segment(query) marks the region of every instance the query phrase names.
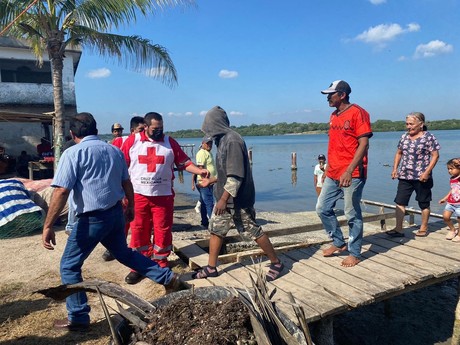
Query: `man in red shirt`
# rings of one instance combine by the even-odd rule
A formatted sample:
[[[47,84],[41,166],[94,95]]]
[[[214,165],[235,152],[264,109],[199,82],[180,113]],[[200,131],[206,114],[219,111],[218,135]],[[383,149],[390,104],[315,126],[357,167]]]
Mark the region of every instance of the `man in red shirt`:
[[[163,120],[161,114],[150,112],[144,116],[145,130],[134,135],[129,136],[123,144],[121,148],[126,160],[130,177],[134,190],[134,219],[131,223],[131,230],[130,247],[146,256],[150,256],[162,267],[168,267],[168,257],[172,249],[172,230],[174,199],[173,183],[174,177],[174,166],[182,170],[205,177],[209,176],[208,170],[197,167],[183,151],[177,141],[163,133]],[[129,284],[136,284],[144,277],[137,272],[131,271],[124,280]],[[151,238],[152,222],[153,224],[153,249]]]
[[[324,184],[316,205],[316,210],[323,224],[324,228],[333,242],[331,246],[323,250],[323,255],[327,257],[344,251],[348,248],[334,211],[335,204],[340,198],[344,198],[344,212],[349,224],[348,256],[342,261],[341,265],[347,267],[353,267],[361,261],[361,251],[363,232],[363,222],[360,204],[363,190],[367,176],[367,156],[369,141],[373,134],[371,129],[369,113],[359,106],[348,101],[351,88],[348,83],[342,80],[332,82],[328,89],[320,92],[326,94],[329,106],[337,109],[330,115],[329,130],[328,162]]]

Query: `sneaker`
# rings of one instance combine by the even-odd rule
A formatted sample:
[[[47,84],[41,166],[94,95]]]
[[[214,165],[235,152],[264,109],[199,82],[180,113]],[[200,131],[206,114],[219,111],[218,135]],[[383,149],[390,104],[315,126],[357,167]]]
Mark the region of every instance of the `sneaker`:
[[[102,254],[102,258],[103,260],[109,262],[107,261],[112,261],[116,258],[109,252],[111,251],[107,250]]]
[[[195,212],[199,214],[201,213],[201,209],[200,211],[201,206],[201,202],[199,200],[196,204],[195,208]]]

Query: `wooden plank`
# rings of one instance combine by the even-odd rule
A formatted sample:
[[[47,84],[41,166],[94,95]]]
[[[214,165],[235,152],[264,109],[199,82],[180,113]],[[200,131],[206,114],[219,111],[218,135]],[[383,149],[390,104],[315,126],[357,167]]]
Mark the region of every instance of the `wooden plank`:
[[[413,263],[414,259],[402,254],[393,251],[389,252],[385,248],[363,241],[362,254],[361,254],[366,260],[364,261],[371,260],[387,266],[391,269],[403,272],[408,275],[407,280],[403,283],[406,285],[411,285],[434,277],[433,273],[423,264],[426,262],[419,260],[419,266],[417,266]],[[406,262],[407,259],[411,262]]]
[[[372,303],[374,300],[373,294],[377,292],[375,286],[371,285],[364,281],[354,280],[354,284],[350,284],[350,280],[345,278],[346,282],[340,279],[336,279],[331,273],[327,274],[325,273],[314,264],[319,262],[314,259],[311,260],[306,258],[306,254],[298,251],[291,251],[281,255],[281,261],[286,256],[300,263],[301,265],[292,266],[290,270],[299,274],[307,279],[317,283],[322,286],[324,290],[328,292],[344,303],[352,307],[357,307]],[[319,266],[324,266],[321,262]]]
[[[206,266],[208,263],[209,254],[200,247],[193,241],[189,240],[173,240],[173,247],[175,252],[179,252],[186,256],[189,260],[189,268],[193,269]]]
[[[412,258],[413,258],[414,262],[418,259],[423,261],[423,265],[431,270],[435,277],[441,277],[450,274],[449,269],[449,264],[456,265],[455,261],[440,257],[434,254],[406,245],[401,244],[408,241],[408,239],[402,239],[400,243],[391,240],[378,235],[376,236],[370,236],[365,238],[369,243],[378,245],[387,249],[387,251],[392,251],[407,255]]]
[[[332,270],[332,277],[337,278],[337,274],[339,274],[351,284],[360,284],[353,281],[356,279],[360,279],[367,282],[370,285],[375,285],[375,291],[372,295],[376,297],[383,295],[387,293],[404,289],[404,285],[399,277],[395,275],[382,279],[381,272],[372,270],[367,267],[360,264],[353,267],[343,267],[341,266],[344,256],[323,257],[321,250],[318,250],[313,247],[298,250],[313,259],[316,259],[322,263],[327,264],[321,268],[326,272]],[[372,268],[377,269],[378,263]],[[379,271],[382,267],[378,267]]]
[[[302,298],[306,291],[299,288],[295,285],[283,280],[284,276],[273,282],[267,282],[267,287],[271,288],[274,293],[271,299],[280,310],[291,319],[294,323],[298,324],[297,319],[292,304],[289,299],[288,293],[292,293],[295,297],[296,303],[303,308],[307,322],[315,321],[321,319],[321,313],[315,309],[308,303],[305,302],[305,298]],[[256,271],[261,267],[255,267],[255,265],[251,263],[244,267],[251,273],[254,280],[255,280],[257,276]]]
[[[270,237],[286,236],[291,235],[302,233],[306,233],[321,230],[325,228],[323,226],[318,217],[318,223],[304,224],[297,226],[292,226],[288,228],[274,229],[265,229],[264,227],[264,232]],[[375,221],[388,219],[395,218],[395,213],[372,214],[363,216],[363,222],[371,222]],[[241,235],[228,235],[225,239],[226,243],[236,243],[241,242]],[[200,247],[209,247],[209,238],[204,239],[195,240]],[[339,219],[339,224],[341,227],[347,225],[348,221],[345,219]]]
[[[404,244],[409,246],[433,253],[439,256],[454,260],[456,261],[458,266],[460,267],[460,248],[457,243],[446,240],[444,235],[438,233],[432,232],[426,237],[417,237],[416,238],[414,234],[414,240]]]
[[[263,250],[259,248],[255,249],[239,252],[221,255],[220,254],[218,258],[221,263],[241,262],[242,261],[249,258],[256,258],[265,256]],[[280,254],[284,252],[309,246],[313,244],[318,244],[327,243],[331,241],[329,240],[325,241],[315,241],[314,243],[306,242],[299,243],[277,247],[274,247],[276,253]]]
[[[300,300],[307,305],[316,311],[323,317],[348,310],[348,305],[337,299],[323,288],[322,286],[312,281],[301,275],[296,271],[291,268],[302,265],[300,263],[286,256],[282,256],[283,263],[288,271],[276,280],[270,283],[283,291],[292,293],[296,300]],[[248,265],[247,268],[254,272],[254,267]]]

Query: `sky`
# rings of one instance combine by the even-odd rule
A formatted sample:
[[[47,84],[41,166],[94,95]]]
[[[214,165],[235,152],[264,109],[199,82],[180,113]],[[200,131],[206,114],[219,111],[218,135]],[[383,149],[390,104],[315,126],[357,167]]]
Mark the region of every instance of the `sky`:
[[[460,72],[460,0],[288,0],[284,1],[264,0],[196,0],[193,7],[170,8],[117,32],[126,35],[138,35],[166,48],[171,56],[178,73],[178,84],[172,88],[151,77],[149,72],[136,73],[104,57],[84,51],[76,75],[76,92],[78,111],[87,111],[96,116],[100,134],[110,133],[110,126],[115,122],[121,123],[127,133],[131,117],[154,111],[163,114],[165,130],[200,129],[205,113],[217,104],[226,110],[232,125],[271,124],[282,122],[327,122],[332,110],[320,91],[327,88],[334,80],[346,80],[352,88],[350,100],[370,112],[372,122],[381,119],[402,121],[409,112],[419,111],[425,114],[427,121],[459,118]]]

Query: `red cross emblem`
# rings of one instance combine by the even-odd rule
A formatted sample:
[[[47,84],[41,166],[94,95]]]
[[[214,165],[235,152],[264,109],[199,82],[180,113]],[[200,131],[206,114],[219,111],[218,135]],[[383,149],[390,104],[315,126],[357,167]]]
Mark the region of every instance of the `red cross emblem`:
[[[140,165],[141,164],[147,164],[147,171],[150,172],[156,172],[156,165],[159,164],[164,164],[165,162],[165,156],[156,154],[156,147],[148,147],[147,150],[147,155],[140,155],[138,156]]]

